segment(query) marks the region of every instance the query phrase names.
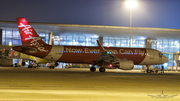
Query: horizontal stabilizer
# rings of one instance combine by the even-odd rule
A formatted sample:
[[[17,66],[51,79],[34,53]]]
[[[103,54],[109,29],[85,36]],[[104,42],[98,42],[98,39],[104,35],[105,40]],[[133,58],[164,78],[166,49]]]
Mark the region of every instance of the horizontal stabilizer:
[[[16,46],[12,48],[14,49],[12,50],[19,51],[27,51],[31,53],[33,53],[37,52],[37,49],[32,48],[24,46]]]

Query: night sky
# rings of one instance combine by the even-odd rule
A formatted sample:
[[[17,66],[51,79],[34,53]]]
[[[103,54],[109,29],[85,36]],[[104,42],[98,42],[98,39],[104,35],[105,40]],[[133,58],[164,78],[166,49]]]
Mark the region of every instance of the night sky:
[[[16,17],[24,17],[30,22],[54,23],[73,24],[99,25],[120,26],[129,26],[129,10],[125,5],[125,0],[0,0],[0,21],[16,21]],[[180,29],[180,0],[137,0],[138,2],[138,7],[134,9],[133,10],[132,23],[132,27],[150,27],[167,28],[171,28]]]

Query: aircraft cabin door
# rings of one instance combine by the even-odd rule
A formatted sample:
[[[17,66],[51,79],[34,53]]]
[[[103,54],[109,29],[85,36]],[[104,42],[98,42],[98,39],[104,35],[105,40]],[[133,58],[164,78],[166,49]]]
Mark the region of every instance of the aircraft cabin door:
[[[150,50],[150,59],[154,59],[154,51],[152,50]]]

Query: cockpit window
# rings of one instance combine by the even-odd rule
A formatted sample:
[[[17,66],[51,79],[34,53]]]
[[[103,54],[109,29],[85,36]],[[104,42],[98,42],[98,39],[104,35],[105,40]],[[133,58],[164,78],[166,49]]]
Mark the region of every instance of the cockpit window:
[[[159,53],[159,57],[162,58],[163,54],[161,53]]]
[[[160,53],[158,54],[161,56],[164,54]]]

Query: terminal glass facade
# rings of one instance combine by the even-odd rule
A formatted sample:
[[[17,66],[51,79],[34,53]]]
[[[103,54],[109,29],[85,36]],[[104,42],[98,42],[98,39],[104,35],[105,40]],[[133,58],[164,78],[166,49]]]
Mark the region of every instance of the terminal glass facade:
[[[98,37],[92,37],[78,36],[67,36],[61,35],[63,36],[54,36],[54,45],[67,45],[82,46],[97,46],[97,41],[95,40],[98,40]]]
[[[118,47],[129,47],[130,40],[125,38],[119,38],[115,37],[117,38],[113,37],[103,37],[103,46]],[[145,40],[139,39],[132,39],[132,47],[140,48],[144,48],[145,46]]]
[[[173,61],[173,53],[176,53],[180,51],[180,41],[178,40],[153,40],[152,43],[152,48],[155,49],[156,49],[164,53],[165,56],[168,57],[169,60],[168,63],[165,63],[163,64],[166,70],[168,67],[169,66],[176,66],[177,65],[175,61],[174,59]]]
[[[20,35],[19,36],[19,31],[7,30],[3,30],[2,33],[2,45],[13,46],[22,45]],[[42,40],[48,44],[49,38],[49,33],[38,33],[38,34],[42,39]]]

